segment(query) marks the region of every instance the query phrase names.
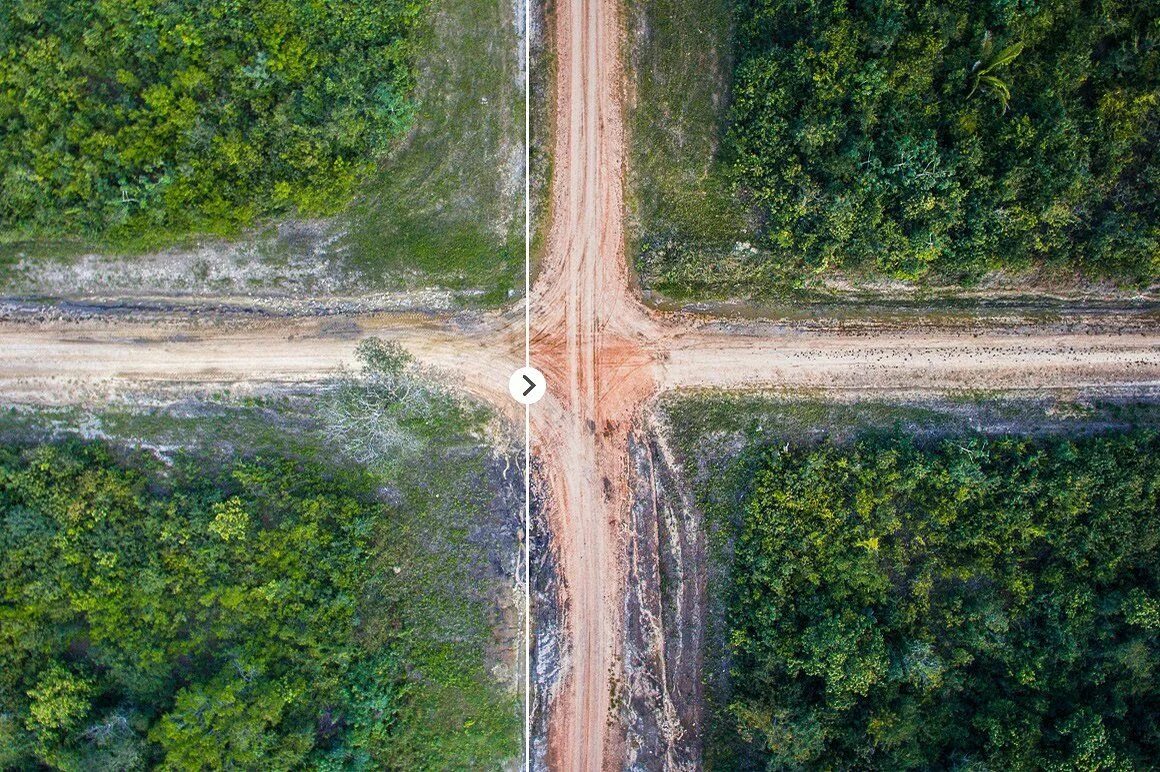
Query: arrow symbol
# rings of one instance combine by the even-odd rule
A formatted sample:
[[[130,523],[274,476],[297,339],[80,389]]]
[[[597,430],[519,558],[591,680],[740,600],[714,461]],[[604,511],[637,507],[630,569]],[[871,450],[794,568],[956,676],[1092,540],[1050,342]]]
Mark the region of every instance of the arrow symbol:
[[[512,373],[508,381],[509,392],[513,399],[524,405],[529,405],[535,403],[544,396],[547,388],[546,380],[541,372],[532,367],[527,366]]]

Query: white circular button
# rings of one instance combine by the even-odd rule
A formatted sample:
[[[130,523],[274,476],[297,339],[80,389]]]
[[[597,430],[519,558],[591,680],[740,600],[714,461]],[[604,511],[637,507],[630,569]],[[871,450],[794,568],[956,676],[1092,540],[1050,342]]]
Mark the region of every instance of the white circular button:
[[[524,367],[514,372],[509,379],[509,391],[514,400],[522,404],[530,405],[542,398],[546,391],[546,381],[542,373],[534,367]]]

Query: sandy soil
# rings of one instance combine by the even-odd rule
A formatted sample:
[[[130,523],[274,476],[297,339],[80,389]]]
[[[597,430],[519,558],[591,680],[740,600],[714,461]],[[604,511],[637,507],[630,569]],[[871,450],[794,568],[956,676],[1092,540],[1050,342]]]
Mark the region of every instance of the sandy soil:
[[[317,382],[356,367],[355,350],[360,339],[374,337],[396,341],[450,382],[522,421],[522,410],[508,398],[506,383],[511,372],[522,363],[522,335],[517,339],[507,318],[491,315],[446,321],[417,315],[372,315],[368,316],[261,319],[229,318],[111,319],[107,318],[37,321],[15,320],[0,321],[0,398],[9,402],[52,404],[113,400],[147,391],[164,392],[225,387],[241,390]]]
[[[856,332],[803,330],[756,338],[747,334],[697,333],[679,334],[672,340],[658,378],[664,386],[679,388],[767,388],[907,391],[1055,389],[1110,388],[1119,384],[1139,388],[1160,385],[1160,333],[1156,330],[1070,334],[1041,329],[1007,330],[930,329],[921,331]]]
[[[1043,330],[969,332],[945,328],[866,335],[814,329],[757,337],[744,332],[689,332],[659,323],[656,337],[624,359],[630,341],[605,334],[591,348],[581,335],[571,345],[588,348],[589,369],[562,367],[559,336],[538,335],[533,341],[533,361],[548,373],[552,393],[532,410],[540,446],[562,437],[563,425],[582,426],[592,445],[616,447],[608,431],[632,416],[651,390],[711,388],[887,392],[958,392],[969,390],[1144,391],[1160,387],[1160,330],[1072,335]],[[354,366],[357,341],[372,336],[397,341],[456,385],[519,419],[523,417],[506,394],[506,378],[522,361],[522,344],[504,316],[475,317],[465,323],[400,314],[357,317],[233,321],[227,325],[175,318],[164,323],[105,319],[48,322],[0,321],[0,399],[7,403],[60,404],[138,393],[143,387],[273,386],[317,382]],[[544,446],[545,457],[564,464],[570,451]],[[587,419],[604,418],[597,432],[587,428]],[[581,408],[574,411],[567,400],[574,396]],[[565,386],[574,372],[576,389]]]
[[[614,677],[620,667],[621,641],[617,610],[624,572],[619,540],[628,502],[627,436],[636,409],[655,388],[650,342],[660,336],[655,324],[630,293],[622,250],[622,178],[624,151],[618,49],[620,42],[617,4],[598,0],[565,0],[556,7],[557,66],[552,221],[546,257],[532,295],[532,360],[548,377],[550,395],[533,414],[534,450],[543,462],[549,490],[549,520],[560,556],[568,647],[564,654],[565,675],[552,700],[548,728],[548,765],[554,769],[601,769],[606,759],[624,758],[616,749],[621,733],[608,731]]]

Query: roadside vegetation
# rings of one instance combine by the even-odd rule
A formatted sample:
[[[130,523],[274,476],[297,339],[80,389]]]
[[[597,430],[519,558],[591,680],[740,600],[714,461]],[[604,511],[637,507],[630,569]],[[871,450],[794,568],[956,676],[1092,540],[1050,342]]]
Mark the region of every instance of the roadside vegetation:
[[[37,293],[39,270],[51,261],[46,294],[93,291],[110,274],[117,291],[275,293],[296,287],[315,295],[442,287],[466,302],[499,303],[515,285],[522,256],[520,75],[512,4],[495,0],[394,0],[390,2],[288,3],[277,0],[238,7],[228,2],[9,2],[0,9],[0,250],[0,277],[23,293]],[[189,252],[176,261],[155,252],[169,247]]]
[[[728,709],[739,734],[774,765],[851,765],[890,769],[978,763],[1002,769],[1141,768],[1160,753],[1157,631],[1160,627],[1160,474],[1155,463],[1160,447],[1154,434],[1046,440],[959,438],[921,449],[901,437],[864,439],[849,447],[768,453],[741,514],[730,591],[730,646],[735,687]]]
[[[361,270],[374,285],[395,288],[437,285],[445,288],[483,290],[482,303],[497,304],[507,300],[509,292],[523,285],[523,108],[522,77],[516,57],[518,42],[514,5],[506,0],[433,0],[415,42],[420,52],[413,133],[389,153],[355,205],[342,219],[345,235],[338,241],[354,269]]]
[[[309,216],[335,213],[411,122],[414,73],[413,32],[424,6],[418,2],[314,4],[272,1],[240,7],[228,2],[127,3],[57,1],[6,3],[0,13],[0,118],[6,129],[0,137],[0,220],[4,240],[63,239],[142,248],[157,247],[191,233],[230,234],[262,217],[285,213]]]
[[[1110,428],[1140,419],[1154,426],[1155,410],[1111,405],[1056,419],[1073,430],[1012,434],[1011,424],[1034,418],[1031,405],[986,406],[972,418],[961,405],[906,407],[773,403],[719,405],[734,417],[720,427],[703,425],[701,399],[671,403],[670,420],[694,480],[712,554],[705,678],[710,717],[705,760],[710,768],[861,767],[878,769],[968,767],[1014,769],[1145,768],[1160,750],[1157,628],[1160,623],[1160,521],[1160,440],[1155,430]],[[808,434],[792,426],[821,418],[833,422]],[[919,436],[905,428],[911,420],[929,431]],[[747,432],[744,443],[721,433]]]
[[[749,239],[746,220],[733,196],[721,158],[721,131],[730,73],[731,7],[728,0],[692,3],[675,0],[629,0],[626,8],[636,37],[628,52],[633,92],[628,114],[630,163],[627,187],[629,249],[647,297],[651,289],[676,299],[711,293],[738,295],[763,285],[766,279],[754,273],[754,266],[743,264],[735,246]]]
[[[157,767],[377,769],[496,768],[519,753],[521,724],[513,677],[501,676],[515,651],[501,632],[514,623],[496,611],[507,603],[517,547],[515,488],[507,489],[503,461],[482,444],[487,412],[428,386],[402,351],[373,342],[364,349],[365,372],[335,381],[324,394],[242,402],[228,399],[152,412],[123,411],[98,415],[9,413],[0,425],[0,572],[3,582],[0,688],[0,762],[5,768],[44,765],[67,769],[136,769]]]
[[[640,98],[633,122],[640,223],[636,234],[638,265],[647,283],[672,296],[785,293],[820,286],[828,277],[859,281],[899,279],[926,285],[970,284],[995,273],[1150,284],[1160,275],[1160,207],[1155,135],[1160,124],[1160,17],[1150,4],[1093,5],[1067,0],[1036,4],[900,3],[870,6],[841,3],[741,0],[724,13],[712,3],[690,7],[664,21],[669,8],[663,0],[642,1],[637,77]],[[676,67],[653,82],[657,62],[672,60]],[[666,128],[655,127],[656,115],[669,115]]]

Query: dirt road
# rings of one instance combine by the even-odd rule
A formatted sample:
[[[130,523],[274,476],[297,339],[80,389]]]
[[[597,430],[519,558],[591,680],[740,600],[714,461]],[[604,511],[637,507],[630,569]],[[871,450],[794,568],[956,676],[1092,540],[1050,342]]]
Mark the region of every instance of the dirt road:
[[[543,463],[550,493],[548,518],[559,554],[566,601],[567,646],[564,679],[554,697],[548,724],[548,763],[552,769],[599,769],[605,758],[623,757],[615,749],[618,733],[608,731],[612,686],[621,653],[617,611],[623,573],[618,537],[627,503],[627,436],[634,413],[655,387],[650,343],[660,337],[657,327],[629,292],[622,243],[623,124],[619,94],[623,82],[618,68],[619,24],[616,3],[599,0],[566,0],[556,7],[557,75],[552,221],[546,258],[532,294],[532,360],[546,375],[551,393],[547,403],[533,412],[533,450]]]
[[[790,331],[755,338],[750,334],[683,334],[670,341],[664,363],[660,365],[658,379],[665,388],[778,388],[862,391],[923,392],[979,390],[1070,389],[1081,390],[1128,386],[1138,389],[1160,386],[1160,337],[1155,330],[1092,333],[1060,333],[1049,330],[943,330],[863,332]]]
[[[415,315],[372,315],[368,316],[263,320],[233,319],[208,321],[177,317],[158,320],[96,318],[46,321],[0,320],[0,395],[5,401],[44,404],[66,404],[91,400],[103,401],[146,391],[166,392],[223,387],[242,389],[317,382],[356,367],[355,350],[359,340],[372,336],[395,341],[459,387],[523,420],[507,394],[506,379],[522,360],[522,335],[517,339],[508,320],[498,315],[479,316],[467,324]]]
[[[561,236],[567,249],[557,250],[533,296],[536,323],[532,360],[548,374],[550,394],[533,408],[535,443],[552,495],[549,511],[566,592],[567,672],[551,706],[548,756],[554,769],[592,769],[613,766],[622,758],[611,697],[620,667],[621,532],[627,493],[626,436],[635,413],[655,389],[765,387],[866,392],[1044,389],[1140,392],[1160,387],[1160,330],[1060,332],[1052,328],[855,331],[786,325],[774,331],[741,324],[730,330],[707,330],[650,318],[629,296],[618,250],[600,251],[599,219],[579,218]],[[442,320],[408,314],[208,323],[178,317],[161,322],[112,319],[0,322],[0,396],[6,402],[59,404],[106,399],[158,389],[252,388],[319,381],[353,365],[357,341],[370,335],[395,340],[456,384],[518,418],[522,413],[506,395],[506,376],[523,361],[520,321],[504,314]]]
[[[731,332],[698,332],[660,323],[648,357],[638,350],[626,361],[623,339],[602,335],[591,373],[597,397],[587,400],[589,415],[630,415],[645,389],[762,388],[871,392],[1048,389],[1160,389],[1160,330],[1063,334],[1046,329],[964,331],[943,329],[865,333],[788,327],[779,335],[755,336],[745,327]],[[262,387],[318,382],[354,365],[357,341],[372,336],[397,341],[460,387],[517,417],[522,415],[507,395],[506,378],[522,361],[522,341],[504,317],[485,316],[468,325],[411,316],[379,315],[346,318],[338,325],[329,318],[236,323],[228,326],[176,319],[163,323],[97,320],[44,323],[0,320],[0,399],[7,403],[70,404],[85,396],[101,399],[139,393],[142,388]],[[548,431],[568,412],[561,394],[560,366],[547,345],[559,345],[555,335],[535,338],[536,362],[548,371],[552,393],[532,411],[536,425]],[[552,452],[551,458],[564,462],[561,452]],[[595,435],[604,440],[606,426]]]

